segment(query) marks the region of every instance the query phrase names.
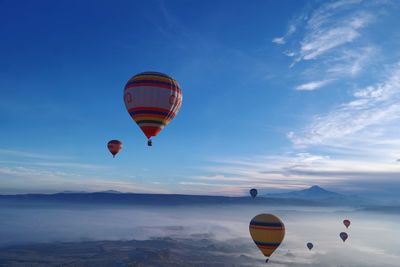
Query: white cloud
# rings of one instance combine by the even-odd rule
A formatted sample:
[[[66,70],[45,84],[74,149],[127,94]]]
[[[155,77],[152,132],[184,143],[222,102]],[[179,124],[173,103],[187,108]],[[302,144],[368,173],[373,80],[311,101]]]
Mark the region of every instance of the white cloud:
[[[18,166],[16,167],[0,167],[0,180],[2,180],[2,188],[0,191],[1,194],[8,193],[23,192],[27,193],[38,192],[59,192],[67,190],[76,191],[101,191],[113,189],[123,192],[149,192],[151,187],[151,192],[165,193],[169,193],[169,191],[158,185],[153,184],[150,188],[147,184],[142,184],[137,182],[112,179],[95,175],[83,175],[79,173],[54,170],[38,167],[33,168],[31,167]],[[25,185],[30,184],[29,188]]]
[[[377,138],[382,138],[382,131],[385,131],[388,123],[400,119],[400,64],[396,64],[395,68],[388,76],[384,82],[359,90],[354,93],[354,99],[347,103],[341,105],[334,110],[324,115],[316,117],[312,123],[304,130],[299,135],[292,132],[288,134],[289,139],[296,145],[302,145],[325,144],[333,142],[337,143],[345,137],[356,138],[360,141],[360,137],[359,133],[367,128],[374,127],[374,131],[380,130],[380,136]],[[367,131],[367,136],[370,137],[371,131]]]
[[[0,154],[17,157],[27,158],[38,159],[64,159],[67,157],[62,157],[58,155],[53,155],[40,153],[36,153],[25,151],[9,149],[0,149]]]
[[[162,185],[151,185],[147,182],[143,182],[138,178],[121,174],[117,169],[108,166],[74,161],[69,161],[62,157],[57,155],[49,155],[38,153],[15,150],[0,149],[0,154],[6,155],[10,159],[4,160],[0,160],[0,177],[1,185],[0,194],[20,192],[18,193],[46,192],[50,193],[68,190],[75,191],[100,191],[112,189],[124,192],[149,192],[149,188],[153,192],[165,193],[169,191],[162,188]]]
[[[289,29],[285,35],[281,37],[274,38],[273,42],[281,45],[286,44],[287,40],[296,32],[297,28],[303,28],[304,33],[299,44],[296,54],[298,55],[296,62],[303,60],[313,60],[333,50],[333,49],[352,42],[361,36],[361,30],[373,21],[374,17],[372,9],[361,4],[362,1],[354,0],[356,1],[346,1],[326,2],[310,12],[302,15],[290,23]]]
[[[302,71],[302,79],[306,78],[310,80],[331,80],[343,78],[353,78],[363,72],[365,68],[380,58],[377,54],[379,50],[376,45],[372,44],[372,39],[368,37],[368,32],[364,30],[374,22],[381,18],[376,15],[379,9],[387,7],[387,2],[367,2],[359,0],[351,0],[347,1],[329,1],[323,2],[317,7],[305,12],[295,20],[295,24],[296,34],[292,34],[274,39],[274,42],[286,47],[283,52],[286,56],[294,58],[289,68],[292,68],[300,62],[308,61],[306,69]],[[289,25],[293,25],[292,21]]]
[[[360,36],[360,30],[372,21],[372,15],[368,13],[362,13],[360,14],[352,14],[351,18],[347,18],[343,20],[338,24],[333,26],[329,25],[325,26],[318,25],[314,25],[315,22],[309,22],[308,26],[311,30],[306,35],[301,43],[300,54],[300,59],[305,60],[312,60],[328,52],[332,49],[353,41]]]
[[[179,183],[182,185],[195,186],[197,188],[190,188],[191,192],[201,193],[202,192],[217,192],[224,195],[234,195],[247,194],[249,188],[255,187],[261,190],[275,191],[284,189],[289,190],[303,189],[316,184],[336,190],[342,190],[343,186],[350,182],[359,186],[357,190],[365,190],[363,183],[380,179],[380,181],[396,181],[400,173],[400,167],[395,161],[388,161],[384,158],[363,158],[358,155],[344,159],[341,157],[316,154],[305,152],[265,156],[254,156],[246,158],[236,158],[220,160],[213,160],[212,164],[205,170],[209,175],[191,177],[192,181]]]
[[[284,54],[289,57],[294,57],[296,54],[292,51],[285,51]]]
[[[282,37],[277,37],[273,39],[272,42],[278,44],[285,44],[285,39]]]
[[[295,23],[297,23],[296,21],[290,25],[288,30],[284,36],[280,37],[273,38],[272,42],[277,44],[282,45],[286,43],[286,39],[290,37],[296,30],[296,28]]]
[[[287,136],[292,142],[291,153],[265,156],[260,155],[247,158],[215,160],[204,170],[206,175],[193,177],[194,182],[207,184],[208,189],[214,187],[224,193],[237,192],[246,193],[249,187],[255,186],[261,189],[287,189],[304,188],[314,184],[336,188],[363,189],[376,190],[370,186],[380,180],[383,189],[385,182],[395,183],[400,174],[400,168],[398,163],[400,146],[400,63],[392,68],[381,82],[371,82],[372,86],[367,86],[355,91],[352,98],[328,111],[312,117],[305,128],[289,132]],[[364,74],[382,58],[380,54],[383,50],[380,43],[373,43],[375,39],[369,38],[366,28],[379,19],[378,9],[385,6],[388,2],[368,2],[360,0],[347,1],[323,2],[315,9],[302,16],[293,24],[295,31],[273,39],[274,43],[281,45],[286,56],[293,57],[294,63],[303,61],[305,69],[301,70],[301,81],[310,81],[297,86],[295,90],[316,90],[335,80],[343,88],[341,92],[349,92],[348,84],[356,85],[355,77]],[[382,77],[381,72],[371,71],[370,80],[376,77]],[[348,96],[343,94],[340,99]]]
[[[362,6],[358,5],[361,4],[362,0],[343,0],[341,1],[327,1],[322,5],[313,11],[310,16],[308,20],[308,26],[315,29],[319,28],[327,24],[337,15],[347,11],[352,8],[356,7],[360,8]]]
[[[248,188],[254,186],[258,188],[271,190],[284,188],[288,189],[303,188],[315,184],[339,189],[344,188],[355,191],[359,190],[382,191],[391,190],[386,184],[392,184],[396,183],[400,174],[399,160],[400,142],[400,62],[390,68],[381,82],[356,90],[353,94],[353,99],[337,106],[331,111],[313,118],[310,124],[300,131],[293,131],[288,133],[288,137],[294,144],[293,151],[303,151],[299,153],[292,152],[284,155],[256,156],[247,158],[216,160],[206,170],[209,175],[191,177],[201,182],[206,181],[211,188],[213,183],[226,183],[226,188],[219,187],[220,191],[226,194],[233,191],[245,193]],[[319,86],[318,82],[301,85],[303,89],[314,89]],[[313,150],[323,151],[323,155],[306,152]],[[366,47],[367,52],[372,50]]]
[[[354,76],[360,73],[371,60],[377,58],[377,50],[374,46],[371,45],[355,49],[342,50],[339,56],[335,56],[327,61],[327,65],[329,65],[326,71],[328,75],[336,77],[345,76]]]
[[[110,167],[103,165],[69,161],[73,158],[64,155],[52,154],[47,154],[25,151],[10,149],[0,149],[0,155],[2,154],[13,160],[4,160],[0,161],[0,164],[9,164],[25,166],[41,166],[46,167],[69,168],[81,169],[94,170],[104,170]]]
[[[315,81],[299,85],[295,89],[299,91],[310,91],[315,90],[324,86],[330,82],[332,81],[330,80],[323,80],[321,81]]]

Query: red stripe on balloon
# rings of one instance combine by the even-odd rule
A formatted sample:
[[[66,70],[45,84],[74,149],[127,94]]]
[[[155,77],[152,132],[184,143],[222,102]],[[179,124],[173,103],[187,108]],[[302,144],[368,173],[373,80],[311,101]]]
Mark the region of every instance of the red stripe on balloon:
[[[161,130],[162,129],[161,127],[151,126],[140,126],[140,127],[148,139],[152,137],[152,136],[156,136]]]

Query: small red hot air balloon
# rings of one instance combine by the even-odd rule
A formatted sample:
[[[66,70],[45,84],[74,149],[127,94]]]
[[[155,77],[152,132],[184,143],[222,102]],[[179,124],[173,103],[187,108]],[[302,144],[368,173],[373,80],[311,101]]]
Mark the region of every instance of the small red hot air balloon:
[[[348,236],[348,234],[344,232],[341,232],[340,235],[340,237],[343,241],[344,242],[347,240]]]
[[[347,227],[345,228],[349,228],[350,224],[351,224],[350,220],[346,219],[342,221],[344,222],[342,223]]]
[[[114,158],[115,156],[122,148],[122,142],[118,140],[110,140],[107,145],[108,148],[110,152],[113,156]]]

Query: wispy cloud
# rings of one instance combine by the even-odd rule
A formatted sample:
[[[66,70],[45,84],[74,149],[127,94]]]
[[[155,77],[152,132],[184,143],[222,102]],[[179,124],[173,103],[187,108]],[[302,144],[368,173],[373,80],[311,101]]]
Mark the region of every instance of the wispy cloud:
[[[370,2],[355,0],[349,0],[347,1],[328,1],[321,3],[318,7],[309,9],[296,19],[295,27],[296,31],[290,31],[282,37],[274,39],[276,43],[284,47],[283,54],[294,59],[290,67],[292,68],[303,61],[306,67],[302,72],[301,81],[308,80],[335,80],[345,78],[349,79],[361,74],[367,67],[379,58],[378,52],[380,51],[377,45],[373,44],[372,39],[366,37],[367,34],[366,29],[381,18],[377,18],[377,9],[386,7],[387,3],[385,1],[379,2]],[[314,88],[314,84],[310,83],[309,87],[305,82],[305,90],[310,90],[307,88]],[[293,26],[293,21],[288,24]],[[300,86],[297,88],[304,88]]]
[[[295,89],[299,91],[311,91],[315,90],[324,86],[333,80],[322,80],[320,81],[315,81],[299,85]]]
[[[32,166],[54,167],[61,168],[73,168],[77,169],[96,170],[101,170],[110,169],[110,167],[108,166],[96,164],[92,164],[75,162],[71,162],[49,161],[28,161],[8,160],[0,160],[0,164],[7,165],[18,165],[23,166],[21,165]]]
[[[295,177],[301,181],[311,181],[313,176],[320,183],[347,184],[349,189],[354,190],[367,187],[379,180],[383,184],[396,182],[395,177],[399,175],[399,165],[395,162],[399,158],[400,144],[400,83],[400,63],[386,62],[385,67],[378,69],[373,65],[381,65],[386,49],[382,43],[371,37],[366,29],[381,20],[387,12],[380,13],[379,10],[385,10],[388,1],[372,2],[356,0],[325,2],[310,11],[303,21],[296,25],[299,29],[290,44],[287,39],[284,47],[294,43],[294,47],[286,48],[284,54],[293,58],[297,69],[303,67],[296,90],[313,90],[331,84],[323,81],[334,81],[346,95],[352,92],[349,100],[333,103],[329,110],[321,111],[309,118],[304,127],[288,132],[287,136],[292,143],[292,154],[297,155],[296,151],[317,151],[330,157],[313,163],[312,166],[299,162],[291,166],[281,166],[278,170],[268,167],[264,174],[279,175],[286,177]],[[282,160],[290,163],[290,157]],[[358,80],[363,75],[368,79]],[[266,161],[264,165],[269,166],[270,161]],[[371,84],[365,86],[367,80]],[[377,185],[372,189],[376,189],[381,185]]]
[[[320,56],[339,46],[352,42],[361,35],[359,31],[371,22],[373,17],[370,13],[360,13],[358,14],[353,14],[349,17],[342,20],[341,19],[339,24],[332,26],[330,19],[322,19],[316,22],[311,18],[308,24],[309,31],[304,38],[301,44],[298,60],[310,60],[315,59]]]
[[[40,153],[25,151],[10,149],[0,149],[0,154],[7,156],[12,156],[25,158],[40,159],[64,159],[67,157],[57,155],[53,155]]]
[[[326,144],[330,142],[336,142],[346,137],[358,138],[353,135],[361,133],[365,129],[370,129],[367,133],[369,141],[371,139],[371,127],[375,127],[374,131],[378,134],[377,139],[381,139],[384,132],[392,129],[386,125],[390,122],[396,121],[400,119],[400,64],[396,64],[394,68],[388,75],[387,79],[380,83],[358,90],[354,94],[354,99],[337,107],[336,109],[324,115],[317,116],[311,124],[298,134],[291,132],[287,135],[294,144],[301,145]],[[400,128],[392,126],[399,130]]]
[[[328,65],[326,72],[328,76],[334,77],[338,77],[355,76],[361,72],[372,60],[376,60],[378,57],[378,49],[372,45],[367,45],[369,46],[360,47],[356,49],[343,49],[340,54],[334,57],[330,58],[326,60],[326,65]]]
[[[76,191],[86,191],[90,192],[107,190],[111,189],[123,192],[149,192],[149,187],[147,184],[133,181],[127,181],[120,179],[111,179],[105,175],[98,175],[94,174],[88,175],[84,175],[78,172],[73,172],[54,170],[38,167],[28,167],[18,166],[16,167],[0,167],[0,180],[2,180],[2,188],[0,191],[1,194],[18,192],[23,193],[42,192],[58,192],[67,190]],[[169,193],[170,191],[166,189],[161,185],[153,184],[151,187],[151,192],[164,193]],[[29,189],[25,186],[29,184]]]
[[[278,44],[285,44],[285,39],[282,37],[277,37],[273,39],[272,42]]]
[[[73,168],[77,169],[98,170],[110,168],[107,166],[96,164],[85,163],[73,161],[75,158],[64,155],[54,154],[47,154],[28,151],[17,150],[13,149],[0,149],[0,155],[6,156],[7,160],[1,160],[0,164],[11,164],[23,166],[25,165],[30,166],[56,167],[61,168]]]
[[[286,39],[287,39],[292,36],[295,32],[296,30],[297,19],[289,25],[289,27],[287,31],[283,36],[279,37],[277,37],[273,38],[272,42],[277,44],[281,45],[286,43]]]
[[[1,188],[0,193],[7,193],[58,192],[67,190],[78,191],[96,191],[113,189],[123,191],[146,192],[146,185],[133,181],[140,181],[140,179],[125,179],[119,175],[115,175],[115,169],[107,165],[79,162],[79,159],[56,154],[47,154],[10,149],[1,149],[0,153],[5,159],[0,160],[0,172]],[[155,191],[161,192],[159,186],[154,186]],[[111,175],[112,179],[108,179]]]
[[[262,191],[274,191],[302,189],[317,184],[335,190],[343,192],[347,191],[354,192],[361,192],[370,189],[369,184],[365,181],[373,181],[380,179],[383,188],[386,182],[395,181],[400,174],[400,167],[395,161],[385,161],[385,159],[348,157],[344,159],[342,157],[314,154],[305,152],[265,156],[254,156],[247,158],[236,158],[220,160],[214,160],[205,170],[209,175],[191,177],[192,181],[186,181],[181,183],[181,185],[196,186],[192,191],[203,192],[215,192],[220,194],[233,195],[240,195],[247,194],[249,188],[255,187]],[[376,186],[375,190],[379,190],[379,186]],[[350,184],[354,186],[343,186]]]
[[[296,26],[293,26],[293,22],[290,23],[290,27],[287,33],[282,38],[276,38],[277,44],[285,44],[287,39],[292,36],[295,31],[290,29],[301,28],[302,35],[296,37],[300,39],[295,45],[296,49],[293,49],[296,56],[296,62],[304,60],[313,60],[331,52],[336,48],[353,42],[357,39],[362,36],[362,30],[373,22],[375,18],[373,9],[368,5],[361,4],[364,1],[353,1],[332,1],[323,3],[318,7],[299,16],[301,19],[296,19]],[[384,5],[384,2],[375,5]]]

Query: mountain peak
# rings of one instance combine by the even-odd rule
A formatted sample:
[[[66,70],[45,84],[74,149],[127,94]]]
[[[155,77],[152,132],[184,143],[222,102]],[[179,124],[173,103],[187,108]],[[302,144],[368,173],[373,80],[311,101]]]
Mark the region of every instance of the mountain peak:
[[[314,185],[309,188],[305,190],[314,191],[328,191],[326,190],[321,187],[317,185]]]
[[[339,196],[340,194],[330,191],[327,190],[317,185],[314,185],[310,187],[310,188],[298,191],[297,192],[297,193],[301,193],[305,195],[314,196],[331,196],[329,197],[335,196]]]
[[[270,196],[282,198],[288,198],[309,199],[322,199],[333,198],[342,197],[342,195],[331,191],[329,191],[317,185],[314,185],[306,189],[295,191],[285,193],[275,194],[271,194]]]

